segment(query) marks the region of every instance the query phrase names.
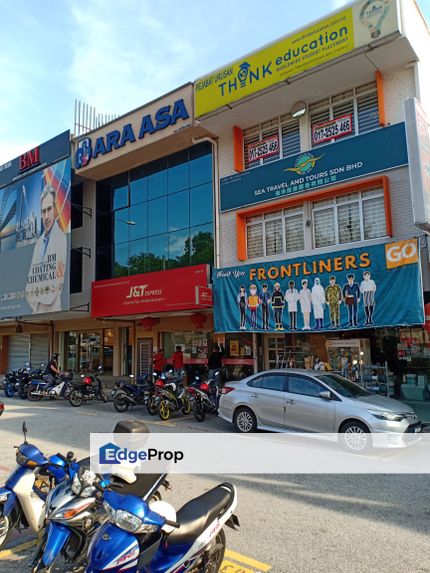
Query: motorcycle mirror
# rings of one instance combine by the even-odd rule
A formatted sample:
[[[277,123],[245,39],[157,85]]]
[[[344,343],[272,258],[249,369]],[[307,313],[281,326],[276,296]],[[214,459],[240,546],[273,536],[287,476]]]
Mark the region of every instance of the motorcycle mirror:
[[[68,453],[67,451],[67,456],[66,456],[68,461],[72,461],[74,458],[74,453],[73,451],[69,451]]]
[[[27,429],[26,422],[24,421],[22,426],[22,430],[24,435],[24,443],[27,443]]]

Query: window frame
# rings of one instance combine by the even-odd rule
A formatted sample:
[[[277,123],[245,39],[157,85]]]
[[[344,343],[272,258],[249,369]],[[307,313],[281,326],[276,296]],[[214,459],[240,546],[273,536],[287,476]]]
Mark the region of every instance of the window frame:
[[[247,382],[247,386],[252,389],[257,389],[266,391],[277,392],[283,392],[283,393],[287,392],[288,385],[287,374],[281,373],[261,373],[255,377],[251,380]],[[281,390],[269,388],[264,388],[261,386],[255,386],[250,384],[257,380],[264,380],[264,378],[268,378],[270,377],[278,377],[283,378],[283,389]]]

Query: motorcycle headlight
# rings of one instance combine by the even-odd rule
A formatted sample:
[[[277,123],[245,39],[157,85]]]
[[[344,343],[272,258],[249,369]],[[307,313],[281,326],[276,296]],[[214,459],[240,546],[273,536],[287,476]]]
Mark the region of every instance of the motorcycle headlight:
[[[18,464],[25,467],[27,464],[28,460],[27,456],[23,455],[19,450],[17,450],[16,455],[16,460]]]
[[[80,480],[78,474],[75,474],[73,478],[73,479],[71,487],[72,492],[76,495],[80,495],[80,494],[82,490],[82,485]]]
[[[404,416],[403,415],[390,412],[377,411],[371,410],[367,410],[368,412],[378,419],[389,421],[399,422],[403,420]]]
[[[103,507],[107,514],[110,521],[114,523],[115,521],[115,511],[105,500],[103,503]]]
[[[81,499],[82,498],[85,498],[93,496],[95,492],[95,488],[92,486],[87,486],[83,488],[80,494]]]
[[[142,524],[142,520],[138,517],[133,514],[123,510],[119,509],[117,511],[116,509],[115,525],[124,530],[130,532],[136,532]]]

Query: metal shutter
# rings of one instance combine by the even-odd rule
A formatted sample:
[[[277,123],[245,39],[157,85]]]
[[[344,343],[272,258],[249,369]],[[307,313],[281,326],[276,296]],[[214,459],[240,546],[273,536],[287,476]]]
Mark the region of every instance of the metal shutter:
[[[42,363],[47,363],[49,355],[49,337],[45,334],[32,334],[31,337],[30,360],[31,366],[33,368],[39,368]]]
[[[8,370],[15,370],[24,367],[27,362],[29,362],[30,356],[30,334],[16,334],[9,337],[9,347]]]

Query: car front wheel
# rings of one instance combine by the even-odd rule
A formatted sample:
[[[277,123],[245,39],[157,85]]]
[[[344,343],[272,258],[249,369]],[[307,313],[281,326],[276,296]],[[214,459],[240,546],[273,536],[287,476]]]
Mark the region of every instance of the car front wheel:
[[[340,431],[342,438],[343,445],[350,451],[357,453],[363,453],[368,450],[371,444],[371,438],[369,429],[366,425],[358,421],[354,421],[345,422]]]
[[[255,432],[257,425],[257,421],[254,413],[247,408],[243,407],[237,410],[234,415],[233,423],[237,431],[243,433],[248,433]]]

